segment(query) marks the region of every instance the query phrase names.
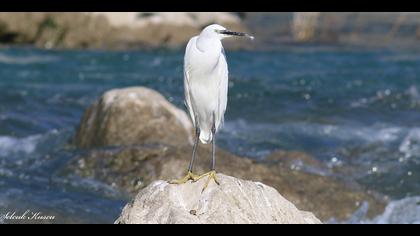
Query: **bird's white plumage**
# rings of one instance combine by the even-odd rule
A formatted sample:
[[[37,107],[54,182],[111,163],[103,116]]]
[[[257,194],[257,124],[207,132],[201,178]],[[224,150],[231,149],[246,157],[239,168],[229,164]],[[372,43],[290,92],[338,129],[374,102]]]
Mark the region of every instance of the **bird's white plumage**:
[[[216,131],[222,126],[227,104],[228,86],[228,68],[226,59],[221,40],[224,36],[217,34],[214,30],[223,30],[224,28],[218,25],[212,25],[205,28],[201,34],[190,39],[186,49],[184,60],[184,80],[185,102],[194,125],[200,129],[200,141],[203,143],[208,143],[213,139],[211,132],[214,118]]]

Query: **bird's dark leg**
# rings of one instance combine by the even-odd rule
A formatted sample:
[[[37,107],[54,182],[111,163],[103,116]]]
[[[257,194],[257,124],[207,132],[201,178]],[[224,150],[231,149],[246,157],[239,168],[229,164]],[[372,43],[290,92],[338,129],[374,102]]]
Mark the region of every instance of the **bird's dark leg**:
[[[198,145],[200,133],[200,128],[196,125],[195,140],[192,152],[192,157],[189,165],[187,174],[184,178],[177,180],[170,181],[171,184],[181,184],[185,183],[189,180],[193,180],[193,181],[197,180],[199,176],[192,173],[193,168],[196,155],[196,153]]]
[[[211,171],[215,171],[215,154],[216,144],[215,146],[216,140],[216,131],[215,122],[213,122],[212,131],[211,129],[212,133],[212,156]]]
[[[188,172],[191,172],[192,173],[194,163],[196,155],[196,152],[199,140],[200,132],[200,131],[199,127],[196,127],[196,131],[195,135],[196,135],[194,144],[192,154],[192,158],[189,165]]]
[[[212,132],[212,154],[211,171],[200,176],[194,181],[196,181],[206,176],[208,176],[208,178],[202,190],[202,192],[206,189],[211,179],[212,179],[216,182],[215,183],[219,185],[219,183],[216,176],[215,165],[215,154],[216,144],[215,146],[216,138],[216,131],[215,120],[215,116],[213,113],[213,120],[211,132]]]

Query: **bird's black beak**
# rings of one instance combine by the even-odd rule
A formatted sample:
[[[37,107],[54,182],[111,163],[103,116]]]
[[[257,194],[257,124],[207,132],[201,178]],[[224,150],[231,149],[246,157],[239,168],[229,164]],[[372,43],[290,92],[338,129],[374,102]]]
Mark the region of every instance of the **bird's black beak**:
[[[254,37],[246,33],[238,32],[236,32],[228,30],[218,30],[217,32],[221,34],[229,35],[234,36],[249,37],[247,38],[254,39]]]

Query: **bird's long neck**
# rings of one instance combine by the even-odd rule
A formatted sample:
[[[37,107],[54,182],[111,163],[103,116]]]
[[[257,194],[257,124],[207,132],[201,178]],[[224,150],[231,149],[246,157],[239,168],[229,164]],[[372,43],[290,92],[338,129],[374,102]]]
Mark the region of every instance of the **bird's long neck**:
[[[215,37],[203,37],[199,36],[196,43],[199,50],[204,53],[213,53],[217,56],[220,52],[222,45],[220,39],[219,39]],[[216,50],[219,49],[220,49],[220,50]]]
[[[222,51],[222,44],[220,40],[220,39],[212,37],[198,37],[196,44],[197,49],[202,53],[202,58],[205,59],[202,63],[203,64],[207,64],[207,65],[209,69],[213,69],[217,64]]]

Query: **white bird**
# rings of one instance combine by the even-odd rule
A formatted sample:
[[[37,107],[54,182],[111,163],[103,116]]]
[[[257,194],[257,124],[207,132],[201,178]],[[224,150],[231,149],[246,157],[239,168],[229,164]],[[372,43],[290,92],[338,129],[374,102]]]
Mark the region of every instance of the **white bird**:
[[[245,33],[234,32],[216,24],[212,24],[203,29],[201,33],[197,36],[192,37],[189,41],[186,48],[184,60],[184,82],[185,102],[196,131],[196,136],[193,148],[192,156],[187,175],[182,179],[171,182],[179,185],[190,180],[196,181],[205,176],[209,176],[203,191],[206,187],[210,179],[214,179],[217,184],[215,168],[215,142],[216,134],[223,123],[224,115],[227,106],[228,84],[228,67],[225,54],[221,40],[233,36],[244,36],[253,39],[253,37]],[[200,176],[196,175],[192,173],[198,143],[199,139],[204,144],[212,143],[212,158],[211,171]]]

